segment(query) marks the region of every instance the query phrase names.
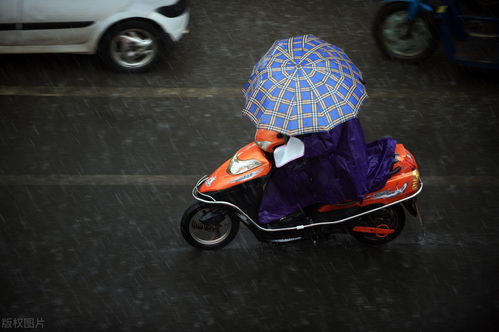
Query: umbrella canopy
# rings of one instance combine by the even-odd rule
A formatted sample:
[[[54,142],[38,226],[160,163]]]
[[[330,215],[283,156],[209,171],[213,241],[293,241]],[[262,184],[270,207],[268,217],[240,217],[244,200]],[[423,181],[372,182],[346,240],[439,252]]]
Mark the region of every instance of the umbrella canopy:
[[[277,131],[290,136],[323,131],[327,131],[344,122],[356,116],[360,107],[367,95],[360,71],[341,49],[312,35],[305,35],[276,41],[273,45],[254,67],[248,83],[243,88],[245,103],[243,112],[256,124],[257,128]]]

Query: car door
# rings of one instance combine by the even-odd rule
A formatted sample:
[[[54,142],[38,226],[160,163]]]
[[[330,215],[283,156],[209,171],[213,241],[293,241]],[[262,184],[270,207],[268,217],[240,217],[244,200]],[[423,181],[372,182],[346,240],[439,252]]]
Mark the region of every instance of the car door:
[[[21,44],[20,22],[21,23],[21,0],[0,0],[0,46],[13,46]]]
[[[102,19],[122,10],[134,0],[87,0],[83,1],[77,0],[23,0],[23,5],[22,9],[23,29],[22,39],[24,45],[57,45],[80,44],[84,43],[89,40],[91,33],[93,32],[92,25]]]

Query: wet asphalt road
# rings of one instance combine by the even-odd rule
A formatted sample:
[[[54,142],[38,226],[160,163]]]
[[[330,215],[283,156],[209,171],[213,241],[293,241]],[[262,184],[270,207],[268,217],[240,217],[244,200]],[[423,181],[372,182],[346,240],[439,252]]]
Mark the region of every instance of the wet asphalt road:
[[[376,2],[359,1],[251,1],[196,1],[191,1],[191,30],[156,70],[142,75],[122,75],[108,72],[95,57],[72,55],[0,55],[0,307],[1,319],[40,318],[46,331],[247,331],[497,331],[499,321],[498,204],[499,187],[498,156],[499,81],[497,72],[472,71],[454,66],[440,51],[422,66],[386,61],[376,49],[369,30]],[[238,92],[258,59],[276,39],[311,33],[343,48],[365,75],[369,96],[360,117],[369,141],[389,134],[405,144],[418,159],[426,186],[419,199],[424,225],[411,218],[398,240],[379,248],[364,247],[350,238],[339,236],[328,241],[273,245],[259,243],[244,227],[230,246],[216,252],[198,252],[182,240],[178,224],[183,211],[193,202],[190,192],[197,177],[210,172],[253,137],[254,127],[241,114],[242,99]]]

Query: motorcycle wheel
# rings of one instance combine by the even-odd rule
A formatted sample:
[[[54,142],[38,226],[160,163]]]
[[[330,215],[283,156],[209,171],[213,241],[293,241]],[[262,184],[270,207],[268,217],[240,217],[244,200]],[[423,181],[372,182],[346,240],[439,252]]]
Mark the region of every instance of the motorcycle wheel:
[[[379,49],[389,58],[413,62],[419,62],[429,57],[435,50],[437,46],[437,33],[433,21],[426,12],[420,12],[412,24],[412,32],[409,31],[411,24],[407,19],[408,7],[408,3],[398,2],[381,7],[377,13],[373,25],[373,32],[376,43]]]
[[[181,221],[181,232],[185,240],[191,245],[196,248],[204,250],[212,250],[220,248],[226,245],[232,241],[236,235],[239,229],[239,220],[234,214],[230,207],[220,205],[196,203],[186,210]],[[203,222],[199,220],[210,212],[219,219],[214,222]]]
[[[398,205],[394,205],[365,215],[359,218],[359,219],[352,227],[351,234],[357,239],[362,242],[372,245],[379,245],[384,244],[393,240],[400,234],[405,224],[405,215],[402,207]],[[358,226],[393,229],[395,232],[388,234],[382,234],[368,233],[353,231],[353,227]]]

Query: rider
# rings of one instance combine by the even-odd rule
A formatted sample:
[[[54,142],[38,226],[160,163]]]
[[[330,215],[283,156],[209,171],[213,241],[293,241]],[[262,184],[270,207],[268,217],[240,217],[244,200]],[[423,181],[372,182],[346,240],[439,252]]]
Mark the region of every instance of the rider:
[[[382,187],[386,181],[388,172],[383,171],[381,177],[376,174],[368,180],[368,173],[370,164],[378,163],[378,158],[383,158],[378,152],[368,156],[366,144],[360,122],[357,117],[340,124],[326,132],[320,132],[295,136],[305,144],[305,153],[303,157],[293,161],[279,168],[274,168],[265,189],[259,212],[259,220],[262,224],[278,220],[294,212],[316,203],[332,204],[345,201],[360,200],[374,187]],[[258,129],[255,136],[255,141],[264,151],[272,153],[276,147],[286,143],[288,137],[278,132],[262,129]],[[395,142],[392,138],[378,141],[390,145],[387,150],[394,151]],[[389,171],[391,167],[391,158],[388,163],[384,162],[383,167]]]

